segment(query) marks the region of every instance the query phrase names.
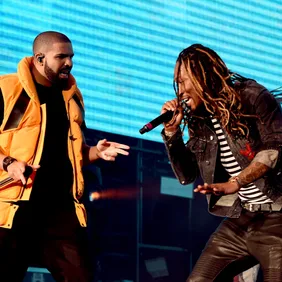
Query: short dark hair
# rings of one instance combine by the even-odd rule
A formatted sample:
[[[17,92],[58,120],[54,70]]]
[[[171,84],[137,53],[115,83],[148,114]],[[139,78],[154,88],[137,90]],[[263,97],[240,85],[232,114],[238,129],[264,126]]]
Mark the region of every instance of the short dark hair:
[[[64,34],[59,32],[53,31],[46,31],[37,35],[33,42],[33,53],[34,55],[44,47],[48,49],[53,43],[58,42],[62,42],[71,43],[70,39]]]

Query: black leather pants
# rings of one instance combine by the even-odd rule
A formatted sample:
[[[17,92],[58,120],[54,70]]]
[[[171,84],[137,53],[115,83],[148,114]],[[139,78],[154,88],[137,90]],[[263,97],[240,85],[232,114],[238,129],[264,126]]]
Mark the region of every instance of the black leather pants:
[[[282,212],[251,212],[243,210],[240,218],[234,219],[229,218],[224,220],[215,232],[213,233],[189,277],[186,282],[207,282],[211,281],[222,282],[226,282],[233,281],[233,277],[260,262],[265,282],[275,282],[282,281]]]

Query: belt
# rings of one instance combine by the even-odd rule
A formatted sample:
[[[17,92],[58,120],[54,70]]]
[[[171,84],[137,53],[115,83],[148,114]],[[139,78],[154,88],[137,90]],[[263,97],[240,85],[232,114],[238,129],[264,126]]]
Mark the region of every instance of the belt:
[[[241,202],[241,206],[245,209],[251,212],[264,212],[280,211],[282,207],[280,204],[266,203],[268,204],[254,204]]]

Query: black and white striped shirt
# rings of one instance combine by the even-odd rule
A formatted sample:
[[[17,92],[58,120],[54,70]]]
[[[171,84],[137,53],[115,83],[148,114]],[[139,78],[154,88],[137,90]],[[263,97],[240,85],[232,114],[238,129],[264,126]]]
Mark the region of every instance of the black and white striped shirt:
[[[217,119],[213,118],[211,120],[216,134],[219,141],[220,155],[220,160],[223,166],[230,176],[237,176],[242,170],[239,164],[236,160],[232,153],[222,129],[220,124]],[[240,200],[247,203],[259,204],[272,203],[272,200],[270,199],[259,190],[254,183],[250,183],[244,187],[241,187],[238,193]]]

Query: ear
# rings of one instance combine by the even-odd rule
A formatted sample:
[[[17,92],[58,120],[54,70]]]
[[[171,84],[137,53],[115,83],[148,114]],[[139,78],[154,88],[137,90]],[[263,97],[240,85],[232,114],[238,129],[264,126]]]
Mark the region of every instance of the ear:
[[[39,53],[34,55],[36,56],[35,57],[37,61],[41,64],[42,63],[45,56],[43,55],[45,54]]]

